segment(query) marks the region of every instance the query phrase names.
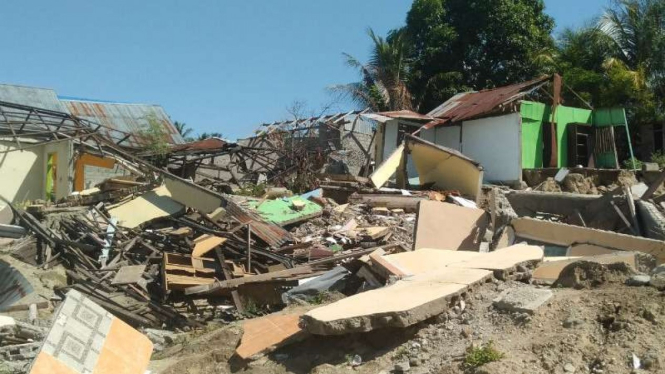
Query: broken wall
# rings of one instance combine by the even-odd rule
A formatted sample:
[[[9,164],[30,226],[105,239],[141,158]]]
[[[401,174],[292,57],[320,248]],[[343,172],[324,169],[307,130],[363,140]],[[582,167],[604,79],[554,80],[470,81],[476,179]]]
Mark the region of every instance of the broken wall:
[[[0,195],[13,203],[18,203],[29,200],[40,199],[44,197],[44,174],[45,154],[43,145],[21,151],[16,150],[18,145],[12,142],[0,141],[0,161],[0,174],[4,178],[0,186]],[[29,143],[23,145],[26,147]]]

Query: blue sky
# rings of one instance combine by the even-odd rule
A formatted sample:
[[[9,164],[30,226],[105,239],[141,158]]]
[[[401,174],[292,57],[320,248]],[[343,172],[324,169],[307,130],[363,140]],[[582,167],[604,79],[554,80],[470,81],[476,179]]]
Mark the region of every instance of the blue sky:
[[[332,101],[324,87],[356,80],[355,72],[345,66],[341,54],[347,52],[362,60],[368,55],[370,44],[365,30],[370,27],[380,34],[402,25],[412,0],[346,0],[324,1],[302,0],[201,0],[197,1],[155,0],[134,1],[130,0],[97,1],[81,0],[9,0],[3,3],[3,30],[1,34],[0,82],[51,88],[61,95],[107,100],[161,104],[174,120],[185,121],[198,132],[217,131],[232,139],[249,135],[258,124],[288,118],[286,107],[296,100],[305,102],[313,112]],[[557,29],[580,26],[591,17],[599,15],[608,0],[546,0],[547,12],[557,21]],[[333,108],[341,111],[349,107],[343,102]]]

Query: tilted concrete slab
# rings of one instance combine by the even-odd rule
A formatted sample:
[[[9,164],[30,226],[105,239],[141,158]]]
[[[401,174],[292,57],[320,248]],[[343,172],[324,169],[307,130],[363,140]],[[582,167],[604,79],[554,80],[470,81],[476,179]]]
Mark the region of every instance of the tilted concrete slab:
[[[543,257],[543,251],[540,247],[524,245],[515,245],[495,252],[487,253],[425,249],[384,256],[383,259],[403,271],[413,274],[400,280],[393,285],[355,295],[323,307],[315,309],[305,314],[302,318],[307,330],[313,334],[326,335],[335,335],[367,331],[384,327],[405,327],[439,314],[445,311],[453,298],[468,291],[470,287],[483,282],[492,277],[492,273],[508,271],[519,264],[540,261]]]
[[[488,225],[488,218],[485,210],[463,207],[450,203],[422,200],[418,205],[414,238],[414,251],[423,248],[432,248],[450,250],[478,250],[483,235]]]
[[[477,252],[444,250],[428,248],[423,248],[415,251],[405,252],[383,256],[383,259],[402,271],[407,275],[414,275],[437,270],[452,264],[464,262],[482,255]],[[373,261],[373,265],[380,265],[380,263]]]
[[[383,327],[406,327],[439,314],[446,310],[454,297],[466,291],[469,285],[481,282],[491,277],[491,272],[482,270],[456,269],[447,269],[433,273],[425,273],[401,280],[390,286],[354,295],[323,307],[315,309],[305,314],[302,319],[308,332],[320,335],[338,335],[359,332],[364,332]]]
[[[520,218],[512,220],[511,225],[515,231],[516,236],[520,238],[567,247],[572,245],[581,244],[587,244],[612,250],[627,251],[638,251],[653,255],[661,263],[665,262],[665,242],[663,241],[645,238],[629,235],[554,222],[544,221],[531,218]]]
[[[180,212],[184,212],[184,206],[171,198],[170,193],[163,185],[140,196],[132,200],[109,210],[109,216],[118,218],[120,227],[135,228],[146,222],[156,219],[176,214]]]

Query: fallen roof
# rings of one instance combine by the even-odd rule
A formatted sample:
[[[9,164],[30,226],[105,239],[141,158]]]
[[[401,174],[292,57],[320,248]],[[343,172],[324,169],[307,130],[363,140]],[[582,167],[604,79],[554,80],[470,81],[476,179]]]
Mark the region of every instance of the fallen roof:
[[[551,77],[549,76],[543,76],[543,77],[529,81],[492,89],[483,90],[476,92],[459,93],[438,107],[429,112],[428,116],[434,117],[441,120],[428,123],[422,126],[427,129],[446,124],[458,122],[475,118],[489,113],[502,106],[515,101],[525,96],[541,86]]]
[[[220,138],[214,137],[176,145],[171,148],[171,152],[180,152],[195,153],[216,151],[224,149],[228,143],[224,140]]]
[[[160,105],[115,103],[92,101],[84,101],[69,99],[61,99],[71,114],[102,126],[99,130],[100,134],[124,147],[141,148],[149,144],[149,140],[144,138],[141,133],[149,128],[148,117],[153,116],[164,130],[166,142],[172,144],[182,144],[184,140],[172,123],[169,117]]]

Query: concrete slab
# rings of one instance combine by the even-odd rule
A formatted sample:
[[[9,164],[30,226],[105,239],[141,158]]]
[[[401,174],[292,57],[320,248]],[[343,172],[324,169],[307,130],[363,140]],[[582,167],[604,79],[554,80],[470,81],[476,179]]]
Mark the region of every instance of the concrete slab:
[[[589,228],[539,220],[531,218],[519,218],[512,220],[511,225],[515,231],[515,235],[520,238],[567,247],[579,243],[584,243],[611,250],[628,251],[639,251],[653,255],[657,259],[659,264],[665,262],[665,241],[650,239]]]
[[[522,286],[503,291],[493,302],[494,307],[498,309],[510,312],[514,312],[534,314],[536,310],[549,300],[553,296],[553,292],[548,289],[539,289],[534,287]]]
[[[405,252],[383,256],[383,259],[391,264],[405,275],[414,275],[437,270],[455,263],[463,262],[480,256],[481,254],[477,252],[463,251],[455,251],[427,248],[423,248],[416,251]],[[373,260],[373,265],[376,263]]]
[[[544,253],[541,247],[523,244],[518,244],[481,255],[459,263],[450,264],[453,266],[474,269],[482,269],[495,271],[510,271],[518,265],[523,264],[536,263],[541,261],[544,257]]]
[[[484,232],[489,222],[487,215],[484,210],[464,207],[442,202],[424,200],[419,203],[417,212],[414,245],[415,250],[422,248],[430,248],[452,250],[478,250]]]
[[[243,323],[243,335],[241,339],[240,344],[236,349],[236,354],[243,359],[248,359],[253,356],[273,350],[281,346],[307,336],[306,331],[299,327],[299,320],[302,314],[273,315],[248,320]]]
[[[354,295],[323,307],[315,309],[305,314],[302,319],[308,331],[314,334],[325,335],[334,335],[368,331],[384,327],[405,327],[439,314],[446,310],[452,298],[468,291],[470,287],[483,282],[490,278],[493,272],[510,270],[518,264],[542,260],[543,252],[539,246],[517,245],[489,253],[428,249],[383,256],[379,262],[372,258],[372,266],[381,266],[384,272],[392,273],[413,274],[402,279],[390,286]]]
[[[302,319],[308,331],[314,334],[323,335],[337,335],[358,332],[364,332],[383,327],[406,327],[441,313],[447,309],[452,298],[466,291],[469,285],[482,282],[491,276],[491,272],[480,270],[458,269],[447,269],[439,272],[420,274],[401,280],[390,286],[354,295],[323,307],[315,309],[305,314]]]
[[[135,228],[146,222],[159,218],[169,216],[185,210],[184,206],[171,198],[170,193],[163,185],[134,199],[109,210],[110,216],[119,219],[118,225],[129,228]]]
[[[79,292],[71,289],[54,317],[54,322],[41,348],[30,369],[30,374],[65,374],[76,373],[87,374],[92,373],[109,374],[113,373],[130,374],[143,374],[147,368],[152,351],[152,344],[148,338],[112,315]]]

